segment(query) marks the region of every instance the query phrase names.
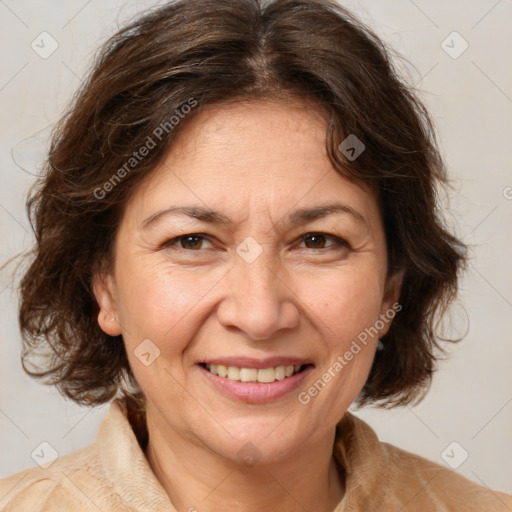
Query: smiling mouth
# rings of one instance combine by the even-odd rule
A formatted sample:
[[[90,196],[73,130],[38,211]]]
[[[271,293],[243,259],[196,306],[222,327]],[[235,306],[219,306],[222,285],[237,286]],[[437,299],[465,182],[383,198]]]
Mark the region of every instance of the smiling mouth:
[[[219,364],[211,364],[203,363],[200,365],[212,374],[229,380],[249,383],[254,382],[271,384],[276,381],[284,380],[304,371],[311,364],[297,365],[290,365],[265,368],[261,369],[241,367],[227,366]]]

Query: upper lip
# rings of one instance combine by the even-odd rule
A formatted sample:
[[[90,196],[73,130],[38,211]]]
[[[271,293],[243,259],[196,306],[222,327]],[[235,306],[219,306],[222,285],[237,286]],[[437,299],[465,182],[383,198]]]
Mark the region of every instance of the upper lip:
[[[302,365],[312,364],[310,360],[295,357],[275,356],[276,357],[264,358],[234,357],[223,357],[206,359],[200,362],[200,363],[209,365],[214,364],[222,365],[228,367],[249,368],[262,369],[281,366]]]

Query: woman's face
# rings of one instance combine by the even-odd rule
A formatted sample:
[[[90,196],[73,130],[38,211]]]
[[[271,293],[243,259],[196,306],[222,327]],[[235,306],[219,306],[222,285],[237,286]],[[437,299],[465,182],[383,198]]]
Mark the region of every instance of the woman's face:
[[[95,294],[101,306],[99,321],[105,333],[123,336],[131,368],[148,401],[148,413],[156,415],[169,431],[235,461],[252,449],[268,462],[292,453],[303,444],[333,431],[336,424],[364,386],[373,360],[377,341],[389,328],[389,313],[398,296],[399,282],[386,281],[387,258],[384,231],[375,195],[339,175],[332,167],[324,150],[326,123],[316,110],[267,102],[256,101],[207,108],[179,136],[165,160],[127,203],[116,239],[114,273],[95,277]],[[328,212],[320,208],[337,205]]]

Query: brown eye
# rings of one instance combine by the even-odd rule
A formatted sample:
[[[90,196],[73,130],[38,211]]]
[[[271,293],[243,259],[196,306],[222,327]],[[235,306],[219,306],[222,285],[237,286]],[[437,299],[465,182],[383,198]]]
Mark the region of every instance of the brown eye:
[[[206,238],[199,234],[189,234],[176,237],[166,242],[162,246],[162,248],[167,248],[172,247],[189,251],[198,251],[202,249],[203,243]]]
[[[191,250],[200,249],[201,247],[203,237],[196,235],[186,235],[180,238],[181,243],[181,247],[185,249],[193,249]]]
[[[349,247],[347,242],[338,237],[321,233],[309,233],[302,236],[301,239],[306,245],[307,248],[312,249],[329,249],[337,246],[340,247]],[[326,241],[329,240],[334,242],[326,246]]]
[[[324,248],[325,246],[326,237],[324,235],[318,234],[308,234],[303,237],[303,240],[308,248]],[[310,246],[308,246],[309,242]]]

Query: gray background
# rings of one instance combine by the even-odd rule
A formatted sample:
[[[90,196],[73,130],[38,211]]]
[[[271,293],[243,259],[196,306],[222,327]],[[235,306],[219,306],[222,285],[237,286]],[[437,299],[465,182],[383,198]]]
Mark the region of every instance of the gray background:
[[[449,222],[464,241],[472,246],[472,263],[462,283],[460,299],[446,327],[448,334],[467,334],[441,365],[427,398],[417,406],[387,411],[366,409],[356,413],[371,424],[383,440],[452,467],[470,479],[494,489],[512,492],[512,371],[512,321],[511,223],[512,207],[511,137],[512,133],[512,1],[370,0],[341,3],[351,8],[412,63],[406,70],[410,81],[417,84],[436,121],[442,147],[455,187],[446,202]],[[0,105],[1,113],[0,262],[29,247],[32,239],[24,208],[25,196],[42,159],[49,130],[80,83],[96,46],[132,15],[155,2],[110,0],[32,1],[0,0]],[[7,269],[0,274],[0,376],[0,478],[35,465],[30,453],[45,440],[62,456],[91,443],[109,406],[86,410],[63,399],[56,390],[39,385],[23,373],[19,359],[21,342],[17,326],[15,282]],[[40,33],[47,31],[59,46],[53,54],[44,59],[30,46],[45,37],[44,49],[51,48],[52,41]],[[461,55],[465,40],[469,46]]]

